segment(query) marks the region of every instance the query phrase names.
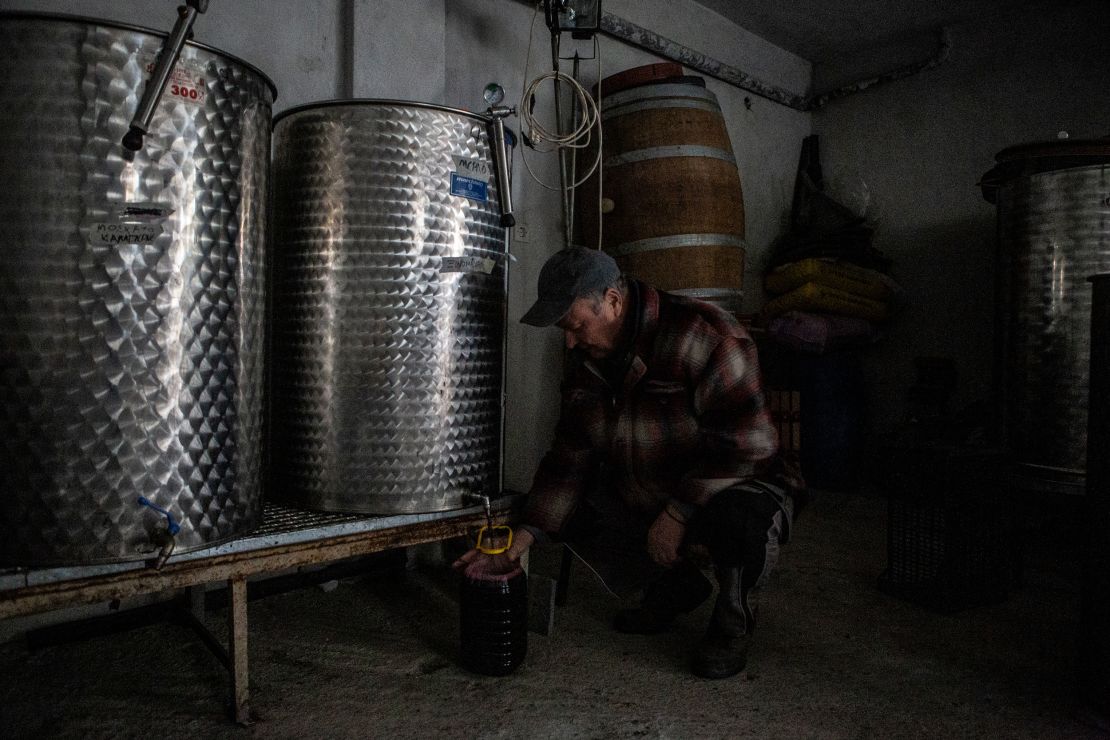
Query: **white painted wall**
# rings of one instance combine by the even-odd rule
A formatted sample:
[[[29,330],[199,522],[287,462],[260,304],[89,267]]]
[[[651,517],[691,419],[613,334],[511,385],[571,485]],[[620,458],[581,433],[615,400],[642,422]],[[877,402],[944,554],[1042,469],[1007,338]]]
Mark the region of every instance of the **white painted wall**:
[[[815,132],[819,134],[825,174],[856,171],[870,187],[881,220],[874,245],[894,260],[894,275],[906,290],[907,308],[891,325],[889,339],[867,354],[874,427],[881,432],[904,418],[906,390],[914,381],[913,356],[938,355],[955,358],[961,375],[957,406],[988,395],[992,373],[994,210],[975,187],[979,177],[993,166],[994,155],[1006,146],[1029,141],[1054,139],[1062,129],[1075,138],[1106,136],[1110,131],[1110,97],[1106,93],[1110,60],[1110,4],[1098,0],[1044,5],[1040,12],[1018,11],[981,23],[953,27],[950,59],[937,69],[835,102],[815,115]]]
[[[354,97],[410,100],[442,103],[445,97],[446,70],[444,62],[447,0],[355,0],[354,69]],[[337,4],[333,1],[322,5]]]
[[[332,98],[339,96],[340,13],[338,1],[302,2],[295,0],[214,0],[206,14],[199,16],[194,26],[194,39],[241,58],[257,67],[273,80],[279,90],[275,111],[314,100]],[[180,3],[175,0],[0,0],[0,10],[26,10],[77,15],[129,23],[165,32],[172,28],[177,16],[176,8]]]

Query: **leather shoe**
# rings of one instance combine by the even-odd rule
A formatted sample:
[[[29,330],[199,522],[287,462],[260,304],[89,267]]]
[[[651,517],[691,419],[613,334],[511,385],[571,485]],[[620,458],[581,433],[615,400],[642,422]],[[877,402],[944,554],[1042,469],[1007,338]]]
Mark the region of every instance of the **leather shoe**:
[[[729,636],[710,629],[695,650],[692,663],[692,672],[699,677],[710,679],[721,679],[733,676],[741,672],[745,667],[750,635]]]
[[[717,577],[720,588],[712,617],[704,637],[695,650],[692,663],[692,672],[697,676],[710,679],[719,679],[731,677],[742,671],[745,666],[750,637],[755,625],[754,612],[748,605],[746,595],[742,589],[742,568],[717,568]]]

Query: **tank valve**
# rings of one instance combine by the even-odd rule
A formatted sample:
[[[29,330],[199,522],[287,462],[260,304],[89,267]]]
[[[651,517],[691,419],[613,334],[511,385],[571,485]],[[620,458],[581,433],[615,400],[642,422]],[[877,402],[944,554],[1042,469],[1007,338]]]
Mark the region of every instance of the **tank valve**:
[[[175,536],[180,530],[180,526],[169,511],[158,506],[145,497],[139,496],[138,504],[152,509],[165,517],[167,525],[165,529],[161,529],[152,537],[152,541],[159,549],[153,566],[155,570],[160,570],[172,554],[175,548]]]
[[[489,495],[474,493],[463,493],[462,497],[464,501],[483,505],[487,524],[479,529],[476,548],[482,552],[491,555],[500,554],[510,549],[513,539],[513,532],[510,526],[494,526],[493,521],[491,499]],[[491,544],[492,540],[497,540],[497,544]]]
[[[491,499],[489,495],[467,492],[462,494],[462,498],[464,502],[483,505],[487,521],[492,524],[492,516]]]
[[[154,536],[153,541],[158,547],[158,552],[153,567],[156,570],[161,570],[175,549],[175,537],[167,530],[161,530]]]

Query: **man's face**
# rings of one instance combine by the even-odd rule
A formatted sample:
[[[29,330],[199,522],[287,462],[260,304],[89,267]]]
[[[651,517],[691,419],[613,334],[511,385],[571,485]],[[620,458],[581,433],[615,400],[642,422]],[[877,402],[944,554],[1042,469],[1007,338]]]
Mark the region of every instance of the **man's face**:
[[[619,291],[610,288],[600,299],[586,297],[576,299],[568,312],[556,325],[564,331],[567,349],[578,349],[594,359],[602,359],[608,356],[615,348],[622,324],[622,297]]]

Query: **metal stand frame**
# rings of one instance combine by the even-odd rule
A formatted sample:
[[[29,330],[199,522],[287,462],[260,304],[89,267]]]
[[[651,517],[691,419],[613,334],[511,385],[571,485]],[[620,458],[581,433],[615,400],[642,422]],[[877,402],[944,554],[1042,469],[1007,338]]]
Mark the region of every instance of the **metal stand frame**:
[[[472,507],[448,512],[380,517],[306,512],[268,504],[264,520],[268,523],[257,532],[223,545],[173,557],[158,571],[138,563],[70,568],[0,571],[0,619],[180,589],[188,589],[188,622],[229,671],[232,718],[240,725],[252,724],[249,699],[247,580],[251,577],[372,554],[390,549],[440,541],[464,535],[487,523],[484,507]],[[229,593],[227,650],[204,624],[205,584],[226,580]],[[521,495],[508,495],[494,501],[494,524],[507,524]]]

